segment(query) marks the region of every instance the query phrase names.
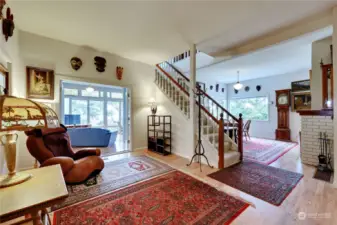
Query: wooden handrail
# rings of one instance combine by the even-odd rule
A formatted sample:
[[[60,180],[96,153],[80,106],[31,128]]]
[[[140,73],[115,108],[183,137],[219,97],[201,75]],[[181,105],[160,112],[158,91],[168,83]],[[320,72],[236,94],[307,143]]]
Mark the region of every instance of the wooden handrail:
[[[216,123],[218,124],[219,122],[206,108],[202,105],[200,104],[201,109]],[[196,104],[199,105],[199,104],[196,100]]]
[[[204,91],[198,88],[199,91],[205,96],[218,106],[219,108],[231,117],[232,117],[235,122],[239,122],[239,119],[238,119],[228,111],[224,108],[216,101]],[[189,93],[174,79],[164,70],[161,68],[159,64],[157,64],[156,67],[161,71],[174,83],[183,91],[189,96]],[[217,119],[212,115],[209,113],[207,109],[205,109],[202,105],[203,110],[215,121],[213,122],[218,122],[218,119]],[[183,75],[180,71],[176,70],[176,68],[169,63],[167,62],[165,62],[169,65],[176,71],[188,81],[189,81],[189,79]]]
[[[240,112],[239,116],[238,127],[238,150],[240,154],[240,161],[244,160],[243,159],[243,124],[242,115]]]
[[[237,140],[238,150],[240,154],[240,161],[244,160],[243,159],[243,123],[242,114],[239,114],[239,119],[238,119],[225,109],[204,91],[200,89],[197,89],[204,95],[217,105],[222,111],[220,115],[220,120],[219,120],[212,115],[202,104],[196,101],[196,104],[200,105],[201,109],[217,124],[219,125],[218,134],[218,151],[219,157],[218,166],[220,169],[224,168],[224,125],[223,112],[225,112],[226,113],[231,117],[238,123],[238,136]],[[189,97],[189,93],[170,75],[157,64],[156,67],[166,76],[177,86]],[[173,68],[174,68],[171,64],[167,63]]]
[[[165,61],[169,66],[173,68],[173,70],[174,70],[187,81],[190,82],[190,79],[187,77],[180,71],[174,66],[167,61]]]
[[[200,90],[203,94],[204,95],[217,105],[221,110],[225,112],[237,122],[240,121],[237,118],[224,108],[216,101],[210,96],[207,93],[200,89]],[[188,78],[180,71],[174,66],[167,61],[164,62],[166,63],[181,76],[187,81],[190,82],[190,79]],[[197,88],[199,89],[198,86]]]
[[[219,121],[218,138],[218,169],[223,169],[224,167],[224,127],[223,112],[222,114],[221,112]]]
[[[223,111],[231,117],[237,122],[239,122],[239,119],[238,119],[228,111],[224,108],[216,101],[210,96],[205,92],[203,90],[199,89],[200,92],[201,90],[201,93],[213,102]]]
[[[177,86],[188,96],[189,96],[189,94],[178,82],[174,79],[165,71],[157,64],[156,67],[163,73]]]

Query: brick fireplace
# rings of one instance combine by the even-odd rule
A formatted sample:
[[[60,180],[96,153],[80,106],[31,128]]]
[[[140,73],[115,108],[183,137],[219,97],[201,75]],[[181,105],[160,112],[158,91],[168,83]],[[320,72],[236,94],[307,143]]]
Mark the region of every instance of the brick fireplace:
[[[333,140],[334,133],[333,124],[332,111],[320,110],[312,110],[310,111],[299,111],[301,118],[301,158],[303,163],[315,166],[319,165],[318,164],[318,156],[320,153],[320,143],[318,139],[320,138],[320,132],[326,133],[328,138]],[[331,146],[332,150],[331,154],[333,154],[333,141]],[[332,158],[332,165],[333,163],[333,156]]]

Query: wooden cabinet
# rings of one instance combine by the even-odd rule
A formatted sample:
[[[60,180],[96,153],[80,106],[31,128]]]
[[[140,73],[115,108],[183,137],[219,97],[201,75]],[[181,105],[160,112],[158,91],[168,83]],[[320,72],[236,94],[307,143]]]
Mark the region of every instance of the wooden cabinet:
[[[278,124],[277,128],[275,132],[276,140],[290,141],[289,117],[290,97],[290,89],[287,89],[283,90],[277,90],[276,93],[276,101]]]

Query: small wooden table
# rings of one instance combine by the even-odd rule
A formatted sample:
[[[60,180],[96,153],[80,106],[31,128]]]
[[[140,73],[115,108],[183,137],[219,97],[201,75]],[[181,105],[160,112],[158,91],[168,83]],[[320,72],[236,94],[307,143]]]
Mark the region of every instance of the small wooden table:
[[[61,202],[68,196],[68,192],[65,183],[60,165],[50,166],[26,171],[24,172],[31,174],[32,178],[25,182],[17,185],[0,189],[0,223],[30,214],[34,225],[44,224],[47,221],[42,222],[39,214],[40,210],[42,216],[47,214],[46,208],[53,206],[53,205]]]

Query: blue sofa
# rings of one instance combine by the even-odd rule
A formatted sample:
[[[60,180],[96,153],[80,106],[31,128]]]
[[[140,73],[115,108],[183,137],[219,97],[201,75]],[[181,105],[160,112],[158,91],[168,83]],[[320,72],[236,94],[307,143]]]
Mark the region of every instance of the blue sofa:
[[[118,131],[114,131],[112,132],[106,129],[98,128],[68,128],[68,133],[71,141],[72,147],[106,147],[111,146],[115,143],[117,136]]]

